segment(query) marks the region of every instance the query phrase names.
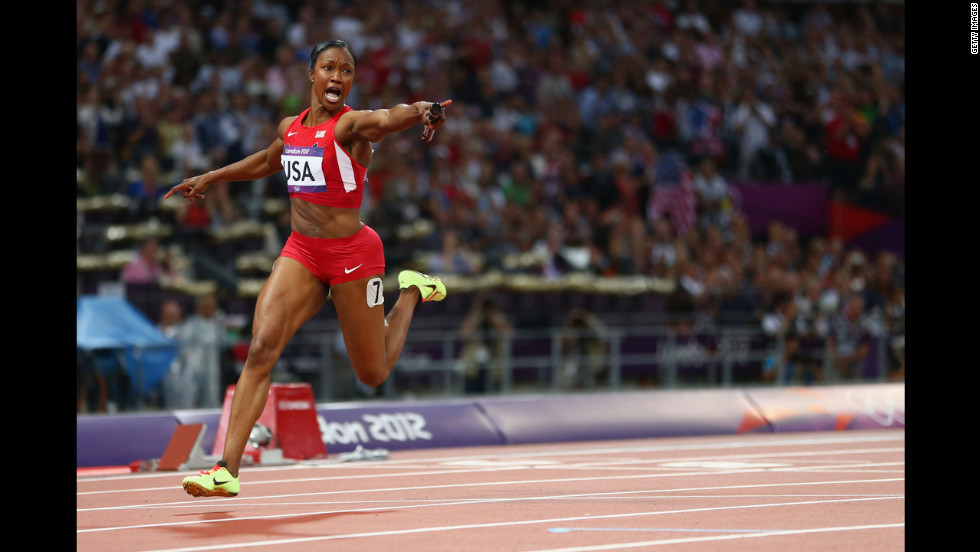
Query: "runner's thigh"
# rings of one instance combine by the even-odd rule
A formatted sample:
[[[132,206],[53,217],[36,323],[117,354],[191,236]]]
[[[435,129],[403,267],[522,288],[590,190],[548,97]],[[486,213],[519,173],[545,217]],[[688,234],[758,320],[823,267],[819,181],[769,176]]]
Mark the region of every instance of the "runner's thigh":
[[[349,358],[356,372],[360,376],[369,372],[381,371],[387,374],[387,357],[385,347],[385,325],[382,282],[381,276],[378,275],[331,286],[331,295],[341,327]]]
[[[281,350],[300,327],[320,310],[326,298],[327,287],[316,279],[302,264],[292,258],[282,257],[277,259],[269,277],[263,286],[258,297],[253,322],[253,338],[262,340],[265,346]]]

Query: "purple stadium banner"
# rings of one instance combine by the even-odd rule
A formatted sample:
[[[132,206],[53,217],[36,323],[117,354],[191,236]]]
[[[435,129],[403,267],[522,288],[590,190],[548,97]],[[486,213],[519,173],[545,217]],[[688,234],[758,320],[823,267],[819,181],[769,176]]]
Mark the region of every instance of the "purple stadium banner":
[[[318,405],[317,410],[321,432],[329,454],[354,450],[359,444],[367,449],[380,448],[392,450],[462,446],[482,446],[503,444],[503,438],[496,428],[472,401],[444,401],[440,402],[396,402],[342,403]]]
[[[856,385],[693,390],[508,396],[436,401],[406,401],[320,404],[316,406],[319,427],[329,455],[348,452],[360,445],[367,449],[397,450],[442,447],[479,446],[528,443],[753,433],[905,428],[905,383]],[[221,410],[181,410],[168,413],[77,416],[76,467],[127,466],[137,461],[160,458],[178,424],[205,423],[207,427],[201,444],[206,455],[212,449]]]
[[[874,256],[879,250],[887,250],[893,252],[901,259],[905,260],[905,220],[895,220],[855,237],[847,245],[854,247],[859,247],[868,254]]]
[[[740,200],[740,208],[747,218],[753,237],[760,238],[766,236],[770,221],[778,221],[795,230],[801,235],[806,236],[826,233],[828,228],[828,214],[829,202],[828,187],[821,183],[796,183],[789,185],[781,183],[733,182],[732,186],[737,193]]]
[[[132,461],[161,457],[178,423],[171,413],[159,414],[104,415],[76,416],[76,467],[129,465]]]
[[[569,395],[524,396],[481,400],[482,407],[509,444],[592,440],[642,438],[668,436],[723,434],[735,434],[747,412],[754,409],[741,393],[731,390],[700,390],[695,391],[669,391],[604,393]]]

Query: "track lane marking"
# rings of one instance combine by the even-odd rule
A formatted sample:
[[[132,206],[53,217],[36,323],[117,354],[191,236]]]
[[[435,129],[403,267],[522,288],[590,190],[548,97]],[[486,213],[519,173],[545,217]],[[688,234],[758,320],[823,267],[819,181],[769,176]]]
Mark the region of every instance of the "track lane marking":
[[[635,474],[611,476],[524,480],[492,481],[482,481],[452,484],[381,488],[377,489],[348,489],[332,491],[321,491],[306,493],[293,493],[250,498],[237,497],[233,499],[236,503],[245,500],[266,500],[270,499],[345,494],[412,491],[440,489],[485,487],[515,485],[609,481],[636,479],[643,479],[716,475],[727,475],[764,472],[764,469],[742,469],[740,470],[717,470],[697,472],[689,471],[674,473]],[[181,505],[188,505],[188,500],[177,502],[150,504],[145,503],[128,505],[91,508],[77,508],[75,513],[91,511],[138,509],[154,506]],[[225,501],[230,499],[218,498],[205,501],[208,503]],[[202,503],[206,500],[196,499]],[[176,491],[177,489],[169,488],[169,490]],[[898,478],[891,481],[905,479]]]
[[[197,520],[193,521],[82,529],[78,529],[76,533],[88,533],[194,524],[217,523],[232,521],[268,519],[369,511],[399,509],[410,509],[422,507],[445,506],[453,506],[510,502],[552,500],[575,498],[591,498],[626,495],[636,495],[648,493],[748,488],[792,486],[865,483],[876,483],[882,480],[874,480],[838,482],[779,483],[733,486],[720,486],[701,488],[666,490],[607,491],[591,493],[581,493],[524,497],[494,498],[480,498],[453,500],[441,503],[401,506],[335,510],[326,511],[253,516],[215,520]],[[229,499],[213,499],[204,504],[195,504],[181,503],[186,507],[212,506],[224,502]],[[885,496],[862,497],[862,499],[904,499],[904,495],[888,495]],[[268,507],[268,502],[254,505]],[[744,498],[740,495],[731,495],[730,498]],[[904,481],[904,478],[889,481]]]
[[[361,479],[369,479],[401,477],[414,477],[430,475],[451,475],[522,470],[525,466],[500,465],[493,467],[453,470],[424,471],[370,474],[341,475],[295,479],[284,479],[248,482],[249,485],[286,484],[298,482],[304,482]],[[631,462],[633,464],[644,464],[667,463],[682,461],[704,461],[758,458],[783,458],[787,456],[805,456],[812,462],[815,455],[834,455],[848,453],[852,451],[822,451],[820,452],[755,454],[739,455],[683,457],[667,459],[654,459]],[[173,491],[177,485],[169,485],[165,487],[148,487],[132,489],[119,489],[95,491],[77,491],[76,496],[125,493],[130,492],[142,495],[147,492],[156,491]],[[603,469],[599,467],[593,468],[587,465],[583,468],[575,464],[564,464],[557,466],[537,466],[533,469]],[[860,453],[904,452],[904,449],[862,449]],[[828,465],[808,467],[791,466],[784,469],[827,469]],[[857,465],[865,468],[885,464],[868,462]],[[172,474],[167,474],[168,479],[180,477],[184,472],[176,472]],[[625,466],[610,466],[605,469],[626,470]],[[891,464],[905,464],[902,460]],[[840,469],[838,464],[834,469]],[[683,469],[681,468],[665,468],[669,469]],[[648,469],[642,467],[636,469]],[[185,472],[189,474],[197,472]]]
[[[419,528],[310,537],[301,537],[286,539],[278,539],[260,542],[253,541],[192,547],[143,550],[143,552],[200,552],[205,551],[305,543],[344,539],[350,539],[425,533],[470,529],[495,528],[557,523],[586,520],[628,518],[636,517],[740,509],[826,504],[880,500],[892,500],[896,498],[859,498],[853,499],[746,505],[645,512],[636,512],[621,514],[595,515],[502,522]],[[904,523],[866,527],[904,527]],[[840,528],[814,530],[795,530],[799,532],[810,532],[830,530],[843,530]],[[553,549],[548,552],[572,552],[579,549]],[[631,543],[631,547],[648,545],[644,543]],[[667,541],[650,541],[657,544],[667,544]],[[715,537],[704,537],[709,540],[719,540]],[[786,534],[785,530],[774,534]],[[741,537],[760,535],[737,535]],[[684,543],[690,539],[679,539]]]
[[[876,529],[905,527],[904,523],[868,525],[860,526],[842,526],[795,530],[778,530],[761,533],[744,533],[720,536],[697,537],[647,541],[602,545],[541,549],[527,552],[592,552],[606,550],[612,550],[641,547],[716,541],[791,535]]]

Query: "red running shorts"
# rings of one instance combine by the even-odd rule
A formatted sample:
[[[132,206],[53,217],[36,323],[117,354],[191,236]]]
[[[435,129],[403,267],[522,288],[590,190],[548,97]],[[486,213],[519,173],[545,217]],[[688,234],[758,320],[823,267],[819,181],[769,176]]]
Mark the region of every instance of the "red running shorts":
[[[359,231],[353,235],[345,238],[315,238],[292,232],[283,248],[281,256],[292,258],[304,265],[321,282],[328,285],[334,285],[367,277],[384,274],[385,264],[383,244],[377,233],[367,225],[362,225]]]

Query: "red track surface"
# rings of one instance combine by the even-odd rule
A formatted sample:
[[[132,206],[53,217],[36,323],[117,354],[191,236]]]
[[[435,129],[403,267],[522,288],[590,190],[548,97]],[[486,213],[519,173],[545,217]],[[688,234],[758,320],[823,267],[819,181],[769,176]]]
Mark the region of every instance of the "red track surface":
[[[193,498],[183,492],[179,482],[188,472],[79,477],[77,481],[77,551],[194,551],[198,550],[464,552],[630,550],[731,551],[810,550],[899,551],[905,549],[905,430],[875,430],[671,438],[475,448],[430,449],[392,452],[388,460],[244,468],[241,474],[242,493],[236,498]]]

